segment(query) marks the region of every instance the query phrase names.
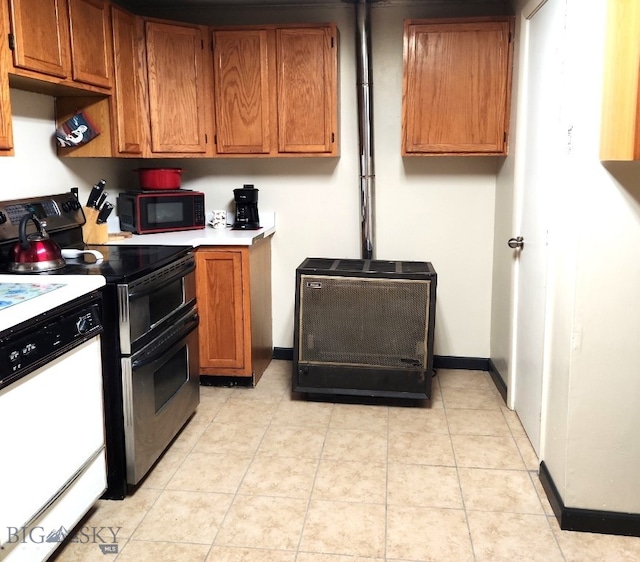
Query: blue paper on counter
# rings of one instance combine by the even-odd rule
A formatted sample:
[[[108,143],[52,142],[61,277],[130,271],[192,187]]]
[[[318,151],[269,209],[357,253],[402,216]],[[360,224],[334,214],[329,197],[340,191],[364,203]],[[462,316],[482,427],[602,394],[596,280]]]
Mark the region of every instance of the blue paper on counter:
[[[97,136],[100,133],[90,120],[86,116],[83,112],[79,112],[56,129],[55,135],[58,142],[61,147],[71,147],[85,144]]]

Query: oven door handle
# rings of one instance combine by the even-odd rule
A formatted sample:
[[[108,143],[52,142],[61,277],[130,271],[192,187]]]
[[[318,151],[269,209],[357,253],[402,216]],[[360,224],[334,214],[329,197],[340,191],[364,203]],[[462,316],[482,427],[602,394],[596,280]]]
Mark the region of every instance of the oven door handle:
[[[159,279],[157,283],[147,283],[141,284],[139,289],[133,284],[128,286],[128,298],[131,300],[143,297],[148,295],[172,283],[177,279],[183,278],[196,269],[195,260],[191,259],[180,265],[180,267],[173,270],[171,275],[164,278]]]
[[[158,357],[182,340],[189,334],[197,328],[199,321],[199,317],[197,312],[193,312],[172,328],[151,342],[131,358],[131,364],[132,370],[142,368],[158,360]]]

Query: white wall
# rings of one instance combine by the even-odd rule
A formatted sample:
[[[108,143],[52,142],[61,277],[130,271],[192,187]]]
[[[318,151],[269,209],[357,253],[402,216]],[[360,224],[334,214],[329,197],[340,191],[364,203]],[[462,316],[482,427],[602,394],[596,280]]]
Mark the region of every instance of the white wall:
[[[567,461],[564,500],[568,506],[614,511],[640,513],[640,489],[635,483],[640,470],[640,442],[637,431],[640,426],[640,280],[640,169],[636,163],[604,166],[598,161],[606,0],[600,0],[589,10],[585,10],[578,0],[568,0],[568,30],[570,39],[571,81],[575,89],[570,108],[575,123],[573,130],[571,181],[577,186],[575,203],[579,219],[580,238],[577,254],[574,324],[569,384]]]

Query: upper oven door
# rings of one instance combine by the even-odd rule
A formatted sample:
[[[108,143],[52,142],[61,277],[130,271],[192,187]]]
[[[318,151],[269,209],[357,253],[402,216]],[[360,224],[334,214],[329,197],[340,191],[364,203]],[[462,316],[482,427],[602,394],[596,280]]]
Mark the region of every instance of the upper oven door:
[[[131,283],[118,285],[120,353],[124,355],[130,355],[145,345],[183,313],[185,309],[194,305],[196,296],[195,289],[195,259],[192,253],[185,257],[162,268],[157,271]]]

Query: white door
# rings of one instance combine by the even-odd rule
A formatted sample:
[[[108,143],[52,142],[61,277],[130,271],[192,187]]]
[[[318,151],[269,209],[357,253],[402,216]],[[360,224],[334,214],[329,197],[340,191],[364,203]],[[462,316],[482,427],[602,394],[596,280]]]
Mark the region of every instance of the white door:
[[[536,452],[540,455],[541,421],[543,386],[547,261],[547,237],[549,222],[549,200],[558,175],[562,133],[560,113],[562,65],[561,48],[564,28],[565,0],[532,0],[523,10],[521,45],[525,50],[523,79],[518,127],[520,132],[517,148],[518,155],[516,234],[523,237],[524,247],[515,251],[517,283],[516,294],[515,356],[513,385],[513,405]]]

